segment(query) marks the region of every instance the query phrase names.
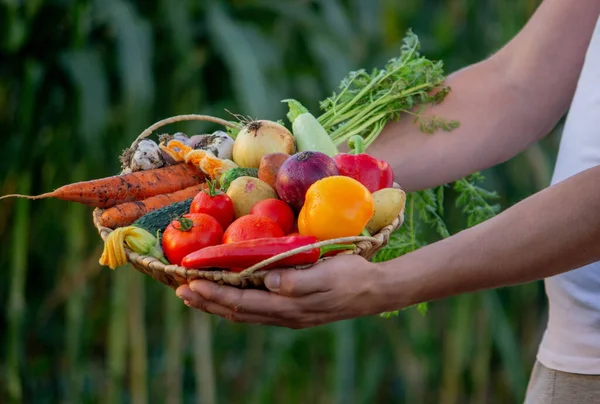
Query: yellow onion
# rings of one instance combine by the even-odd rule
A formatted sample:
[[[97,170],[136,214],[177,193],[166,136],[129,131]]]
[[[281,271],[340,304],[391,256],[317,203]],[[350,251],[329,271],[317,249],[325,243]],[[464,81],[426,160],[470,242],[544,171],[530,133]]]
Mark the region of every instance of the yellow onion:
[[[234,162],[241,167],[252,168],[259,168],[260,162],[263,156],[267,154],[280,152],[290,155],[294,154],[296,149],[294,138],[291,132],[284,126],[278,123],[267,120],[258,120],[249,123],[239,132],[234,142],[232,154]]]

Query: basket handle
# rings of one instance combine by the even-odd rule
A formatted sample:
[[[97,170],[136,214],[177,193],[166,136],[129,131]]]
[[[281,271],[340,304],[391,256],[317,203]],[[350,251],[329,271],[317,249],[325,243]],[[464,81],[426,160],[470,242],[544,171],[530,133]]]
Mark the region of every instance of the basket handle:
[[[373,237],[359,236],[353,236],[355,237],[350,237],[331,239],[296,248],[274,256],[260,262],[240,272],[240,278],[243,279],[249,276],[254,272],[264,267],[276,262],[300,253],[312,250],[312,249],[334,244],[343,243],[353,243],[363,241],[369,241],[373,243],[379,243],[378,239]]]
[[[238,128],[238,126],[231,122],[223,119],[207,115],[191,114],[186,114],[182,115],[178,115],[166,118],[159,121],[153,124],[143,131],[134,141],[131,146],[132,149],[135,148],[140,141],[152,134],[152,132],[161,127],[170,124],[183,121],[190,121],[194,120],[201,121],[206,121],[211,122],[232,128]]]

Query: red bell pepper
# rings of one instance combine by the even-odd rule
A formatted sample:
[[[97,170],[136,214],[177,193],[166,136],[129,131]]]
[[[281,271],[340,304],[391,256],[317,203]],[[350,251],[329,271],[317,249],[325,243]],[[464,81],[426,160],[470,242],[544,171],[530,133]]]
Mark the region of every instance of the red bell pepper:
[[[181,263],[183,267],[196,269],[217,268],[222,268],[237,272],[277,255],[297,248],[319,242],[316,237],[299,235],[297,236],[290,236],[254,239],[235,242],[207,247],[191,253],[184,257]],[[314,248],[306,252],[299,253],[271,264],[263,269],[270,269],[276,267],[287,267],[301,265],[308,265],[316,263],[323,255],[335,250],[351,249],[355,246],[351,244],[335,244],[318,248]]]
[[[364,143],[361,136],[355,135],[347,144],[354,150],[350,153],[340,153],[333,157],[338,169],[340,175],[348,176],[358,181],[368,189],[371,193],[384,188],[389,188],[393,186],[394,175],[392,169],[388,163],[382,160],[377,159],[364,153]]]

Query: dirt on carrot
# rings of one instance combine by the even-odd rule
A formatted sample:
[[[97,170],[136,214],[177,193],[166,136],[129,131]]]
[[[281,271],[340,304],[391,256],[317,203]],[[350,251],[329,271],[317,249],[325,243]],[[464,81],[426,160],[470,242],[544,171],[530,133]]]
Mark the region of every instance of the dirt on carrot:
[[[207,176],[199,169],[190,164],[183,163],[175,165],[92,180],[69,184],[47,193],[41,195],[33,196],[14,194],[2,196],[0,199],[12,197],[20,197],[34,200],[48,198],[53,198],[80,203],[90,206],[101,208],[108,208],[126,202],[140,201],[158,195],[171,193],[204,182]]]
[[[201,184],[186,188],[172,193],[157,195],[141,201],[127,202],[113,206],[103,211],[99,219],[100,224],[106,227],[113,229],[129,225],[147,213],[161,208],[176,202],[179,202],[193,197],[204,188],[206,188],[205,184]]]

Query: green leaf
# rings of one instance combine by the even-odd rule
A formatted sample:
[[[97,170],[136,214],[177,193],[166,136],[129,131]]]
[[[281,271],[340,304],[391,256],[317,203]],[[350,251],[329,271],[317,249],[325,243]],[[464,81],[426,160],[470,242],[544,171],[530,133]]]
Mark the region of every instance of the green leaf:
[[[416,206],[419,211],[420,218],[426,223],[433,227],[441,237],[445,238],[450,236],[444,220],[438,210],[439,208],[439,204],[437,199],[437,195],[434,189],[427,189],[421,191],[415,192],[414,195],[416,202]]]
[[[284,99],[286,100],[282,100],[282,102],[287,102],[289,109],[288,113],[287,114],[288,119],[293,125],[293,123],[299,115],[310,112],[301,104],[301,103],[293,99]]]
[[[496,215],[500,209],[500,204],[490,205],[487,201],[499,198],[497,193],[486,190],[474,184],[483,180],[481,173],[476,173],[468,177],[459,180],[454,183],[454,188],[458,193],[456,202],[456,206],[462,209],[467,218],[467,226],[471,227],[483,222]]]
[[[494,343],[499,353],[499,358],[503,362],[508,386],[514,397],[518,396],[520,392],[525,391],[527,378],[521,365],[522,349],[508,317],[501,303],[496,291],[486,291],[483,297],[483,303],[490,317],[494,319],[491,323]]]
[[[444,194],[445,188],[442,184],[442,186],[437,187],[436,191],[437,205],[437,211],[440,216],[443,216],[444,212]]]

